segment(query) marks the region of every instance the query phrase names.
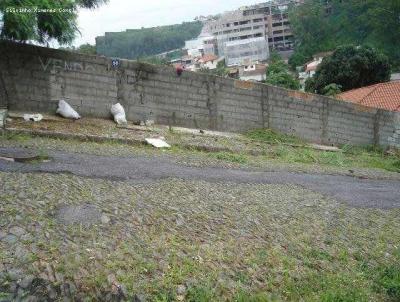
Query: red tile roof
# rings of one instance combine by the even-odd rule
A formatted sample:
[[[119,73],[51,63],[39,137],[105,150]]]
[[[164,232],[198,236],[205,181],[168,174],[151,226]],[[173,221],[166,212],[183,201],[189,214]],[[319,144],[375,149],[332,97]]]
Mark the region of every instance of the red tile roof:
[[[337,95],[337,98],[366,106],[394,111],[400,111],[400,81],[392,81],[394,82],[381,83],[348,91]]]
[[[206,63],[210,61],[214,61],[218,59],[218,57],[214,55],[210,54],[206,55],[205,55],[199,59],[199,62]]]

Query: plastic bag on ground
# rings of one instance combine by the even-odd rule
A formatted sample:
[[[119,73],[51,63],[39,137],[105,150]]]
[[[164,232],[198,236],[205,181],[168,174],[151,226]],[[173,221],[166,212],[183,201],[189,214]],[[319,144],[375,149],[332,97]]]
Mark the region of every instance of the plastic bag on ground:
[[[42,120],[43,119],[43,115],[39,114],[24,114],[23,117],[24,120],[27,121],[31,121],[38,122]]]
[[[167,143],[165,141],[163,137],[159,137],[161,138],[146,138],[145,141],[149,144],[157,148],[170,148],[171,146]]]
[[[56,113],[64,117],[64,118],[75,119],[80,119],[81,117],[68,103],[63,100],[60,100],[58,106]]]
[[[111,113],[114,117],[114,121],[118,124],[120,125],[123,124],[127,124],[127,122],[124,108],[123,107],[120,103],[116,103],[118,104],[112,105],[111,109]]]

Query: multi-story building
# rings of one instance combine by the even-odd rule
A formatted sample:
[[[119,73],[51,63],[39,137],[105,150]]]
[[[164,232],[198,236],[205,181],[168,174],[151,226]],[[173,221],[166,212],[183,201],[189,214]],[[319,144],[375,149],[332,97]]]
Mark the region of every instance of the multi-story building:
[[[227,66],[233,66],[242,65],[246,62],[259,62],[266,61],[269,56],[269,51],[267,42],[265,37],[258,37],[254,38],[241,39],[227,42],[224,43],[224,52],[225,62]]]
[[[294,46],[294,40],[288,17],[288,10],[290,5],[296,5],[304,3],[304,0],[275,0],[241,8],[244,17],[251,18],[255,16],[263,15],[263,18],[265,22],[266,34],[268,37],[269,46],[271,49],[275,49],[279,51],[291,50]]]
[[[284,51],[293,49],[294,43],[293,35],[288,18],[288,9],[290,5],[294,5],[305,2],[302,0],[276,0],[250,6],[246,6],[234,11],[224,13],[217,18],[210,20],[205,23],[203,31],[208,33],[217,37],[217,42],[219,55],[224,55],[224,44],[231,41],[262,37],[265,38],[270,49],[275,49],[279,51]]]
[[[194,57],[206,55],[216,55],[217,53],[217,42],[216,37],[205,34],[206,35],[200,35],[198,38],[191,40],[186,41],[184,49],[187,50],[188,54],[189,55]]]
[[[237,10],[238,11],[227,12],[223,14],[217,19],[207,21],[204,26],[203,31],[215,36],[217,41],[217,55],[226,57],[226,64],[229,66],[236,65],[240,65],[242,61],[250,57],[256,61],[262,61],[267,59],[269,55],[268,46],[268,41],[266,36],[265,23],[262,15],[258,16],[254,16],[251,19],[243,18],[243,11]],[[239,55],[243,53],[243,57]]]

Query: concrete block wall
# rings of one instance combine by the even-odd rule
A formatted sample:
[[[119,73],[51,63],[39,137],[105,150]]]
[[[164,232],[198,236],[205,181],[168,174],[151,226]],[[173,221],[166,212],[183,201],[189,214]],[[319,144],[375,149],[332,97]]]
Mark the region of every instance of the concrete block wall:
[[[179,77],[172,67],[150,65],[134,61],[121,60],[118,67],[113,66],[111,58],[85,55],[28,45],[0,41],[0,106],[27,112],[55,112],[59,99],[65,99],[83,116],[110,117],[110,105],[120,102],[125,108],[129,120],[153,119],[158,123],[190,127],[230,131],[243,131],[256,128],[271,128],[285,133],[292,134],[313,142],[337,145],[342,144],[364,145],[371,144],[400,147],[400,113],[379,110],[340,101],[331,98],[289,90],[262,84],[222,78],[199,73],[185,72]]]

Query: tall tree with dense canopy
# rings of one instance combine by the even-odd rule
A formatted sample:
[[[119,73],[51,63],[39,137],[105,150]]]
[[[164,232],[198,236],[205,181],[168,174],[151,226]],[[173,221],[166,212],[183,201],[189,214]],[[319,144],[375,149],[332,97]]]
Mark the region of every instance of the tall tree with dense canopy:
[[[307,90],[315,91],[321,94],[325,94],[326,87],[331,84],[340,85],[343,91],[349,90],[370,85],[377,83],[389,81],[391,72],[389,61],[388,57],[372,48],[367,46],[358,47],[350,45],[338,47],[332,55],[324,58],[321,64],[317,68],[312,84],[308,83]]]
[[[300,84],[298,80],[289,72],[289,67],[276,52],[272,52],[270,56],[269,65],[267,69],[266,76],[266,83],[276,86],[283,87],[289,89],[297,90],[300,88]]]
[[[395,68],[400,70],[400,0],[349,0],[345,1],[341,0],[306,0],[304,5],[295,6],[291,8],[289,15],[291,25],[295,35],[296,40],[295,53],[290,60],[292,67],[301,65],[311,58],[314,53],[331,50],[341,45],[349,44],[362,45],[370,45],[380,50],[390,58],[391,63]]]
[[[4,19],[0,23],[0,38],[18,41],[24,41],[33,40],[42,43],[46,43],[53,39],[57,40],[61,44],[67,44],[73,41],[79,31],[77,25],[78,8],[95,8],[109,0],[0,0],[0,16]]]

